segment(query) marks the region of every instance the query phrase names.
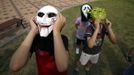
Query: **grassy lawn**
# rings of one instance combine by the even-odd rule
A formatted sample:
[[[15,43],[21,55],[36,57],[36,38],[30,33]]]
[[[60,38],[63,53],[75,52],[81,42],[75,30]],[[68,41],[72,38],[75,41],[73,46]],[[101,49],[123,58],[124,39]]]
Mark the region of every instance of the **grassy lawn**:
[[[116,45],[112,45],[106,37],[104,43],[103,48],[98,64],[94,65],[92,69],[91,70],[91,74],[94,75],[122,75],[123,71],[131,64],[134,63],[134,60],[132,63],[128,63],[126,60],[125,56],[127,52],[133,48],[134,51],[134,43],[133,45],[134,39],[134,28],[133,24],[134,16],[134,1],[132,0],[100,0],[95,2],[89,3],[94,7],[101,7],[106,9],[108,17],[112,22],[113,24],[112,26],[115,33],[117,37],[118,41]],[[18,72],[14,73],[11,73],[8,68],[9,62],[11,57],[14,52],[26,35],[28,33],[25,33],[25,34],[19,37],[15,40],[11,42],[7,45],[1,48],[2,49],[4,50],[3,54],[0,57],[0,75],[36,75],[36,66],[34,58],[35,57],[34,54],[28,63],[23,69]],[[80,6],[77,6],[64,10],[62,13],[66,16],[67,20],[66,25],[62,33],[68,36],[69,40],[70,59],[69,73],[72,75],[73,75],[72,72],[74,68],[76,63],[75,62],[76,57],[75,52],[75,29],[74,22],[76,18],[80,15],[79,8],[80,10]],[[81,67],[81,75],[84,75],[83,67]]]

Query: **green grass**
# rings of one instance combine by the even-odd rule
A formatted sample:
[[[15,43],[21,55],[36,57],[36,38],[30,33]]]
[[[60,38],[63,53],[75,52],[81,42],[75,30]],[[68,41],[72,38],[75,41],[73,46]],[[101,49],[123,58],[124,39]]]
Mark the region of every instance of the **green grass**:
[[[94,75],[122,75],[122,72],[131,64],[127,62],[125,56],[128,51],[132,49],[130,48],[134,48],[134,43],[133,45],[134,39],[134,28],[133,24],[134,16],[134,1],[132,0],[102,0],[98,1],[90,3],[93,7],[101,7],[106,9],[108,17],[112,22],[113,23],[112,26],[115,33],[117,37],[118,41],[116,45],[112,45],[106,37],[104,43],[103,48],[98,64],[94,65],[91,70],[91,74]],[[0,75],[36,75],[36,67],[35,63],[34,56],[32,58],[24,68],[18,72],[14,73],[11,73],[8,68],[9,62],[11,57],[14,52],[26,35],[25,33],[23,36],[21,36],[7,45],[1,48],[2,49],[4,50],[4,54],[1,56],[0,57]],[[79,12],[80,6],[76,6],[65,10],[61,12],[65,15],[65,16],[67,19],[66,25],[64,28],[62,33],[68,36],[69,40],[69,44],[70,60],[69,73],[72,75],[72,71],[74,68],[76,63],[75,62],[76,57],[75,52],[75,28],[74,23],[76,18],[80,15],[80,10]],[[83,67],[81,69],[81,75],[83,75],[84,74]],[[134,61],[132,62],[133,64],[134,62]]]

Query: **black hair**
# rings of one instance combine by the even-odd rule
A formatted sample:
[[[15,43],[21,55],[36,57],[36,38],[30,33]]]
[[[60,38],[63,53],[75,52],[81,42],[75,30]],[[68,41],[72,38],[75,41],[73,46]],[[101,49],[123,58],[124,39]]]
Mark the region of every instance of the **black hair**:
[[[89,13],[87,14],[87,18],[85,17],[82,11],[82,9],[83,5],[87,5],[86,4],[90,6],[92,10],[92,6],[86,3],[82,5],[80,9],[81,17],[81,21],[84,22],[88,21],[89,19],[90,17],[91,19],[91,15]]]

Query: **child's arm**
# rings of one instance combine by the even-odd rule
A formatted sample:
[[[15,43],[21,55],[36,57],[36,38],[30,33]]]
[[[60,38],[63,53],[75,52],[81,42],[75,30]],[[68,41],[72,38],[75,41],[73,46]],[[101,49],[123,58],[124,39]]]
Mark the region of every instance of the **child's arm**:
[[[108,37],[110,41],[114,44],[116,43],[116,38],[111,26],[112,26],[112,24],[107,18],[106,21],[105,27],[108,33]]]
[[[75,28],[78,29],[78,25],[80,24],[79,20],[80,21],[78,17],[75,22]]]
[[[98,33],[100,28],[100,24],[99,26],[100,20],[99,19],[95,19],[94,23],[95,27],[95,30],[92,36],[87,38],[87,44],[89,48],[93,48],[94,45],[97,38]]]
[[[17,71],[23,67],[26,63],[28,60],[30,56],[31,55],[30,50],[33,40],[35,36],[38,31],[38,29],[32,20],[33,19],[30,20],[31,30],[30,31],[22,43],[13,55],[11,59],[10,66],[9,66],[12,72],[13,71]]]
[[[59,14],[57,18],[58,18],[56,22],[55,23],[53,31],[54,39],[54,48],[55,52],[54,50],[55,58],[56,65],[58,69],[58,71],[62,72],[66,70],[67,70],[69,61],[69,55],[67,50],[65,49],[61,35],[61,31],[64,25],[66,20],[65,17],[60,14]]]

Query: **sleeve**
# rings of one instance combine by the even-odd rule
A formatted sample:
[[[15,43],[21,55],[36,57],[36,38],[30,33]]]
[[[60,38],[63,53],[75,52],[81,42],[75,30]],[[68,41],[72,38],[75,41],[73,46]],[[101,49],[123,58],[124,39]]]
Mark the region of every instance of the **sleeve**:
[[[61,35],[62,37],[63,43],[65,47],[66,50],[68,50],[68,39],[65,35]]]
[[[80,19],[78,17],[75,22],[75,25],[80,25]]]
[[[37,46],[37,44],[38,36],[36,36],[33,41],[32,45],[30,49],[30,50],[31,55],[35,50],[35,49]]]

